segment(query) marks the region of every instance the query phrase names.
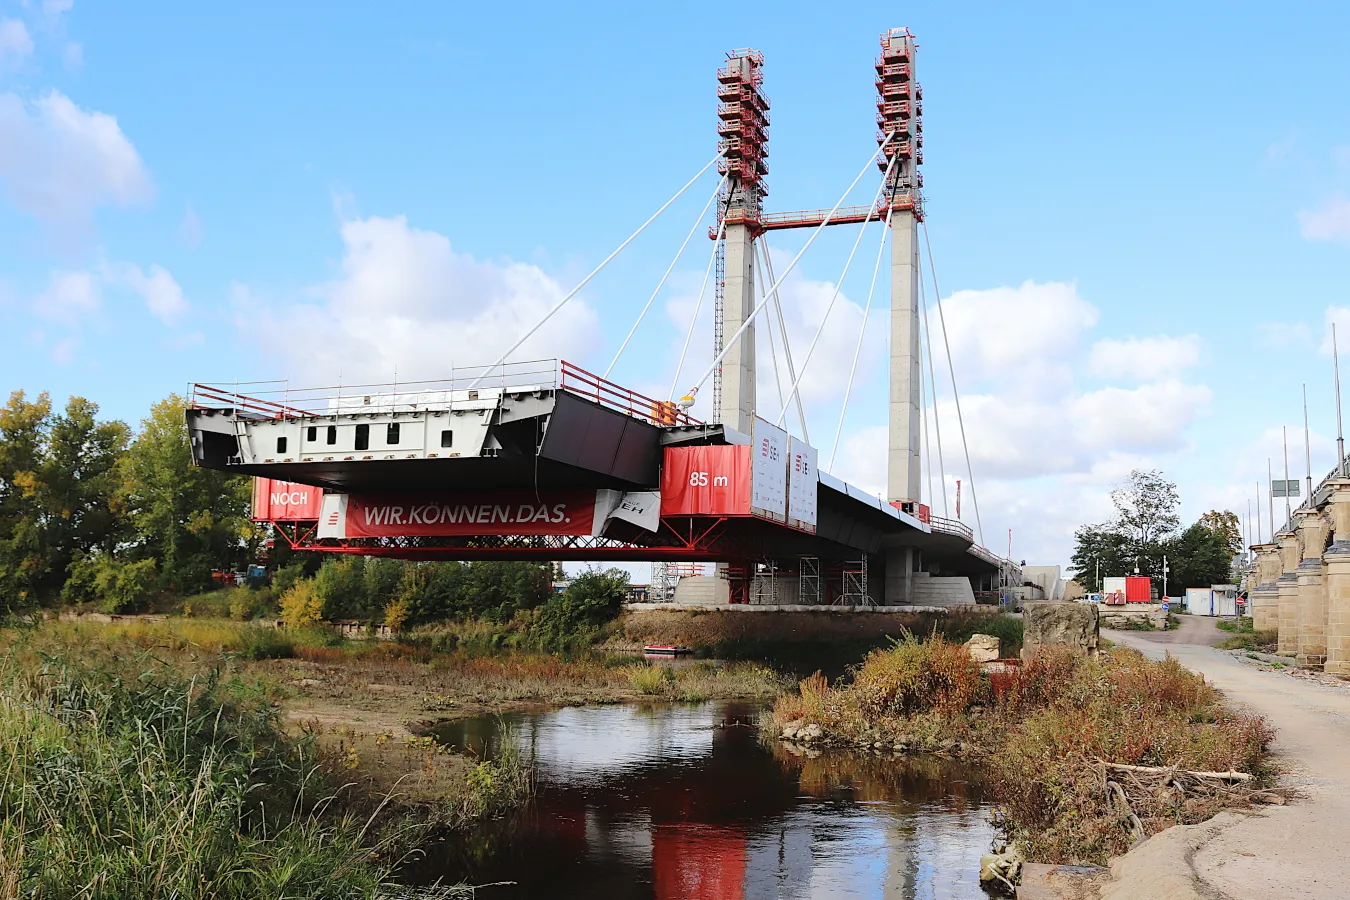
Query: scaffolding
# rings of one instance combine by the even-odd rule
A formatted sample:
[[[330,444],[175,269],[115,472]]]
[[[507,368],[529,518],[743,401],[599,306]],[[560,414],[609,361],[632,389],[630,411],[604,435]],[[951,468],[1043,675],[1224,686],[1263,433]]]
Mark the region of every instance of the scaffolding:
[[[777,564],[772,562],[758,566],[751,583],[750,590],[750,603],[760,605],[777,605],[778,601],[777,586]]]
[[[823,599],[820,561],[818,557],[801,557],[799,561],[798,587],[799,591],[798,603],[806,605],[820,605]]]
[[[881,35],[881,52],[875,63],[876,74],[878,142],[883,147],[878,159],[879,169],[890,173],[886,188],[893,204],[897,198],[907,197],[917,217],[922,219],[922,207],[919,192],[924,180],[916,167],[923,162],[922,88],[914,78],[914,56],[917,45],[907,28],[890,29]]]
[[[842,591],[835,605],[852,606],[876,606],[868,591],[868,560],[866,554],[859,560],[846,562],[843,567],[842,576]]]

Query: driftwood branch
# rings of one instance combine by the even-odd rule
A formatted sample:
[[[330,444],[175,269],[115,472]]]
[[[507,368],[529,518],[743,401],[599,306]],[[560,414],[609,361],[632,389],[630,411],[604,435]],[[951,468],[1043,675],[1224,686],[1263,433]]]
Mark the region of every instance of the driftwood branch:
[[[1158,775],[1163,774],[1178,774],[1187,775],[1198,778],[1237,782],[1246,782],[1252,780],[1253,776],[1249,774],[1231,770],[1227,772],[1211,772],[1182,770],[1175,767],[1161,767],[1120,764],[1105,762],[1105,766],[1112,770],[1133,772]]]

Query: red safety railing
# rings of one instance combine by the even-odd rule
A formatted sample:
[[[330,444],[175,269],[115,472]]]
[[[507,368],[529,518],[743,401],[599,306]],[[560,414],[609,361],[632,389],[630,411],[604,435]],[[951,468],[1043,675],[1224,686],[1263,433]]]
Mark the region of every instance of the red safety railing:
[[[656,400],[608,381],[588,371],[566,361],[561,361],[560,366],[561,377],[559,387],[563,390],[601,405],[662,426],[689,425],[702,424],[697,420],[691,417],[674,402]]]

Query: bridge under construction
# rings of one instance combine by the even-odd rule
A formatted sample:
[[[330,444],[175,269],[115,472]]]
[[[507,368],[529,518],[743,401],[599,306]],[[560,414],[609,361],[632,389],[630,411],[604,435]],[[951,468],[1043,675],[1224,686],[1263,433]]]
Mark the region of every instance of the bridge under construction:
[[[970,526],[935,514],[922,480],[927,425],[923,368],[934,369],[921,304],[922,90],[915,76],[916,41],[906,28],[884,32],[875,68],[877,164],[883,175],[871,205],[843,206],[873,159],[831,210],[765,213],[769,103],[763,91],[763,55],[753,50],[734,50],[717,73],[717,155],[657,215],[712,169],[721,176],[699,219],[715,208],[705,286],[714,284],[713,362],[680,397],[683,355],[668,400],[644,396],[564,360],[514,361],[519,347],[656,218],[656,214],[492,364],[450,371],[439,381],[297,389],[277,383],[194,385],[187,415],[195,464],[256,477],[254,513],[296,549],[429,560],[652,561],[656,580],[690,562],[715,563],[715,575],[682,577],[680,590],[741,602],[847,605],[974,602],[1022,581],[1018,566],[981,546]],[[884,500],[819,469],[819,452],[809,441],[800,388],[821,334],[795,361],[783,324],[778,289],[825,227],[861,224],[844,275],[870,223],[882,228],[867,304],[869,313],[889,235],[890,327],[887,490]],[[756,412],[756,326],[767,328],[782,410],[773,423]],[[811,228],[806,245],[777,277],[763,242],[768,231]],[[623,352],[678,261],[678,253],[614,358]],[[707,422],[692,417],[697,394],[712,382]],[[856,350],[834,443],[836,451],[857,367]],[[789,390],[779,375],[779,343]]]

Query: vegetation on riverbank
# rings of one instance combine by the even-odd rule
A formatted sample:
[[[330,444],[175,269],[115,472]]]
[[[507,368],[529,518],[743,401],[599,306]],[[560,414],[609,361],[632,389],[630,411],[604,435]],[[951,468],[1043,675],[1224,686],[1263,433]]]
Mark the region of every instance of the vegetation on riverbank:
[[[1231,633],[1232,637],[1226,638],[1217,645],[1220,649],[1236,649],[1274,653],[1278,643],[1278,631],[1273,629],[1257,631],[1254,627],[1254,620],[1250,617],[1240,617],[1236,619],[1222,619],[1217,624],[1218,629]]]
[[[648,642],[689,646],[699,657],[751,661],[802,674],[818,670],[838,674],[862,660],[869,652],[889,645],[893,639],[909,634],[924,636],[936,633],[953,643],[963,643],[975,632],[998,636],[1004,657],[1014,657],[1020,652],[1023,637],[1021,619],[981,607],[952,609],[944,613],[924,612],[846,613],[824,607],[818,611],[767,615],[731,609],[625,611],[613,625],[614,642],[636,647]]]
[[[1056,651],[1044,652],[1030,664],[1006,673],[984,674],[963,649],[938,638],[921,643],[910,638],[870,655],[851,677],[832,687],[819,677],[803,681],[798,692],[779,699],[771,719],[776,733],[803,734],[823,742],[890,750],[934,749],[985,756],[999,806],[997,825],[1030,859],[1056,863],[1101,862],[1126,850],[1140,827],[1149,835],[1169,825],[1204,821],[1226,805],[1246,805],[1248,799],[1235,792],[1198,801],[1178,792],[1161,792],[1141,804],[1120,806],[1102,782],[1101,763],[1269,774],[1263,750],[1273,734],[1261,718],[1228,709],[1212,686],[1171,659],[1156,663],[1129,649],[1117,648],[1094,659]]]
[[[389,851],[417,840],[416,829],[390,827],[382,834],[351,800],[312,737],[283,734],[267,686],[212,665],[189,675],[147,653],[114,653],[96,646],[65,647],[27,635],[7,635],[7,658],[0,670],[0,770],[0,880],[5,896],[184,898],[373,898],[393,896],[388,880],[399,856]]]

